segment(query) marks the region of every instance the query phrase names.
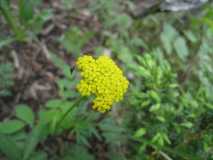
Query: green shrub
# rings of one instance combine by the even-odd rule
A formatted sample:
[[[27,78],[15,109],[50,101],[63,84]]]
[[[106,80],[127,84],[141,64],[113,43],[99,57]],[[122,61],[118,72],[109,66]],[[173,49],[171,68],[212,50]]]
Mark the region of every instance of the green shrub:
[[[195,137],[205,131],[208,135],[211,131],[208,127],[204,129],[200,128],[205,114],[207,113],[211,113],[212,107],[211,100],[206,97],[206,91],[201,88],[197,91],[193,90],[183,91],[181,87],[177,82],[177,77],[171,69],[171,67],[167,61],[161,59],[160,64],[154,57],[147,53],[145,56],[139,58],[139,66],[136,67],[134,72],[137,80],[132,85],[131,97],[129,101],[132,106],[136,106],[133,109],[137,111],[136,115],[132,121],[137,122],[134,127],[139,127],[136,131],[133,137],[140,144],[136,149],[139,155],[147,159],[153,154],[153,157],[163,157],[166,155],[176,159],[201,159],[209,156],[209,152],[205,152],[204,146],[197,148],[196,146],[202,145],[202,137]],[[203,154],[194,154],[200,152]],[[185,151],[180,148],[184,147]],[[190,145],[194,142],[193,146]]]

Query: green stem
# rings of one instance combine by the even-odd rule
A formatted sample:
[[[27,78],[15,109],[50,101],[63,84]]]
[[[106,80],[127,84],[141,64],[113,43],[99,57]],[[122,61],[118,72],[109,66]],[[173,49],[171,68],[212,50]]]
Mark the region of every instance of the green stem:
[[[79,99],[69,108],[59,120],[56,126],[56,131],[60,126],[61,124],[68,115],[75,107],[77,105],[83,100],[81,98]]]

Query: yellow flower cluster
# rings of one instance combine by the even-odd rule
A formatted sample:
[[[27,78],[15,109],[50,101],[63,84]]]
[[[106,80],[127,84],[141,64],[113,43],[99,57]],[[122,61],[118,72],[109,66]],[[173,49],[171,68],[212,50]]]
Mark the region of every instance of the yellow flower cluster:
[[[106,112],[112,107],[113,103],[122,100],[123,96],[127,89],[129,84],[128,80],[124,77],[122,72],[113,61],[112,59],[107,56],[104,55],[99,57],[100,58],[95,59],[91,56],[86,55],[81,57],[77,60],[77,68],[79,69],[81,73],[82,79],[77,86],[77,89],[82,96],[86,96],[95,95],[96,97],[93,102],[93,109],[94,109],[100,112]]]

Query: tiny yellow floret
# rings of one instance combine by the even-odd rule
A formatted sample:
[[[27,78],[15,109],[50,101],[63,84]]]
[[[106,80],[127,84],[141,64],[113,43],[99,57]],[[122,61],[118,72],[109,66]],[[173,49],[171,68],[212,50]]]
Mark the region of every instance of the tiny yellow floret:
[[[77,86],[77,90],[82,96],[86,96],[95,95],[95,98],[93,102],[93,109],[94,109],[100,112],[106,112],[112,107],[113,103],[120,101],[123,98],[124,94],[127,90],[129,82],[128,81],[123,75],[122,71],[118,67],[114,62],[112,59],[107,56],[104,55],[99,57],[100,58],[95,59],[91,56],[86,55],[79,58],[78,59],[76,64],[78,69],[80,70],[80,72],[82,79]]]

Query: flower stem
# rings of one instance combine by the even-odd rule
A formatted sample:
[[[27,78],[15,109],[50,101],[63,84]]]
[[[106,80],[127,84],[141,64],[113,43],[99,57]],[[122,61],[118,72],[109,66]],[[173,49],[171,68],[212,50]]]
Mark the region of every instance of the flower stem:
[[[63,115],[59,120],[56,125],[56,130],[59,128],[64,120],[68,115],[75,107],[75,106],[79,104],[82,100],[80,97],[73,105],[72,103],[72,105]]]

